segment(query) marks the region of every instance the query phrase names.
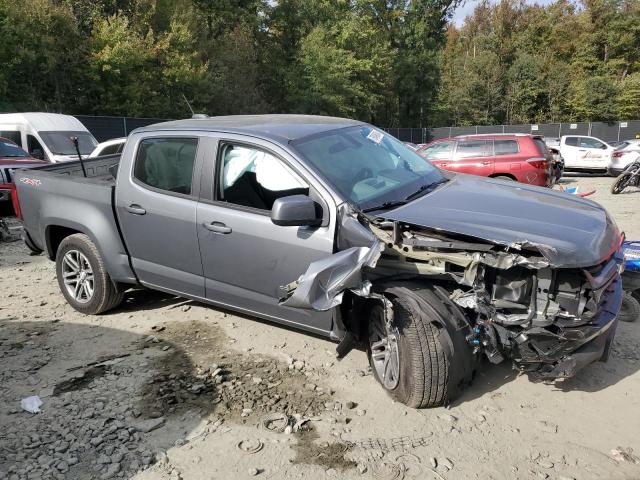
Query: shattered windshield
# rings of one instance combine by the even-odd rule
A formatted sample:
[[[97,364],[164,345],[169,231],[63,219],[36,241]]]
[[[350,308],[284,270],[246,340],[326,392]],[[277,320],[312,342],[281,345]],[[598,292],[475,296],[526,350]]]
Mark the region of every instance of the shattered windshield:
[[[40,136],[51,152],[55,155],[77,155],[75,148],[70,138],[77,136],[80,153],[83,155],[88,155],[94,150],[98,143],[90,133],[79,131],[51,131],[47,132],[39,132]]]
[[[446,179],[439,170],[392,136],[370,126],[363,125],[325,132],[300,139],[292,142],[292,146],[326,179],[343,195],[362,209],[370,209],[405,201],[417,192],[425,190],[428,186],[440,183]]]

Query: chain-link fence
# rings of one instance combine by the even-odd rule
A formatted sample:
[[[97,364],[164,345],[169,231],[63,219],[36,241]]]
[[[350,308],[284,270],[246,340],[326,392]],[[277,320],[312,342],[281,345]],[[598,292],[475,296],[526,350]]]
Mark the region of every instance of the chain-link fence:
[[[604,122],[589,122],[533,124],[449,127],[421,128],[385,128],[386,131],[402,141],[417,143],[425,143],[437,139],[462,135],[485,134],[520,133],[540,135],[551,138],[558,138],[564,135],[583,135],[596,137],[607,142],[612,142],[633,139],[640,131],[640,120],[628,120],[630,121]]]
[[[383,128],[389,133],[402,141],[420,144],[436,139],[461,135],[480,134],[517,133],[536,134],[552,138],[558,138],[564,135],[584,135],[593,136],[605,141],[610,142],[631,139],[640,133],[640,120],[613,122],[567,123],[531,124],[481,126],[418,128]],[[99,141],[126,136],[134,129],[156,123],[166,121],[166,119],[152,118],[119,117],[101,116],[81,116],[76,116]]]

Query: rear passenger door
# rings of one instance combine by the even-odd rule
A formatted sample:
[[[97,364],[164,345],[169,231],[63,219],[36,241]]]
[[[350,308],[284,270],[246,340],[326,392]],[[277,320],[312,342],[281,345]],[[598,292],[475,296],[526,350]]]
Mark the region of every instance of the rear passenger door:
[[[132,140],[135,156],[128,172],[120,171],[118,175],[118,185],[116,191],[116,211],[135,272],[143,284],[176,293],[204,298],[204,281],[196,230],[196,208],[199,182],[193,182],[198,176],[199,163],[197,159],[199,139],[193,135],[172,135],[142,138],[138,141]]]
[[[321,198],[322,188],[307,175],[287,152],[265,141],[229,135],[218,139],[215,171],[208,163],[202,176],[201,198],[197,210],[197,231],[205,277],[206,297],[212,302],[237,308],[264,317],[324,334],[331,330],[333,313],[299,309],[279,305],[280,288],[297,279],[312,262],[326,257],[333,253],[335,225],[335,205],[330,212],[328,203]],[[270,212],[275,199],[296,194],[310,195],[323,211],[323,224],[318,227],[278,226],[271,221]]]
[[[578,152],[579,148],[580,137],[574,136],[568,136],[564,138],[564,142],[561,146],[561,155],[564,161],[566,167],[581,167],[582,163],[579,158]]]
[[[490,176],[494,171],[494,162],[492,156],[493,144],[491,140],[475,139],[458,140],[455,153],[452,161],[447,169],[459,172],[464,173],[482,176]]]

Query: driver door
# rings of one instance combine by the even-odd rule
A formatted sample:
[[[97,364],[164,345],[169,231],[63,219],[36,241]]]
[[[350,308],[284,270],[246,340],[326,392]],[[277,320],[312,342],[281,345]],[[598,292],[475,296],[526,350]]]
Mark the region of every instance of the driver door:
[[[290,155],[278,147],[253,139],[250,143],[240,136],[219,139],[214,172],[203,173],[202,195],[211,197],[199,202],[196,215],[197,231],[205,280],[205,297],[215,303],[234,307],[262,317],[325,334],[331,330],[333,313],[298,309],[279,305],[280,288],[295,280],[306,271],[309,264],[333,254],[335,223],[335,214],[329,211],[328,202],[322,200],[312,182],[295,169]],[[270,218],[271,207],[276,198],[296,194],[310,195],[322,204],[324,221],[320,227],[280,226],[273,224]]]

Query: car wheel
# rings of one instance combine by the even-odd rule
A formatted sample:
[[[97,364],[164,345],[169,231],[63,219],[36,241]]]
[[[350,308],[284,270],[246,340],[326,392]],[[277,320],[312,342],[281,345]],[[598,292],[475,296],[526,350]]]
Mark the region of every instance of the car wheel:
[[[385,319],[384,308],[381,304],[374,305],[370,311],[368,331],[368,357],[375,378],[395,400],[414,408],[441,406],[447,399],[447,394],[450,366],[442,342],[440,329],[424,316],[412,311],[411,307],[401,299],[392,300],[394,316],[392,324],[388,326]]]
[[[640,303],[636,297],[629,292],[625,291],[623,294],[623,296],[621,308],[618,314],[618,320],[625,322],[634,322],[640,318]]]
[[[56,270],[59,287],[68,303],[76,310],[82,313],[91,315],[103,313],[119,305],[123,301],[124,292],[112,281],[107,272],[100,254],[92,241],[85,234],[75,234],[65,238],[61,243],[56,254]]]

